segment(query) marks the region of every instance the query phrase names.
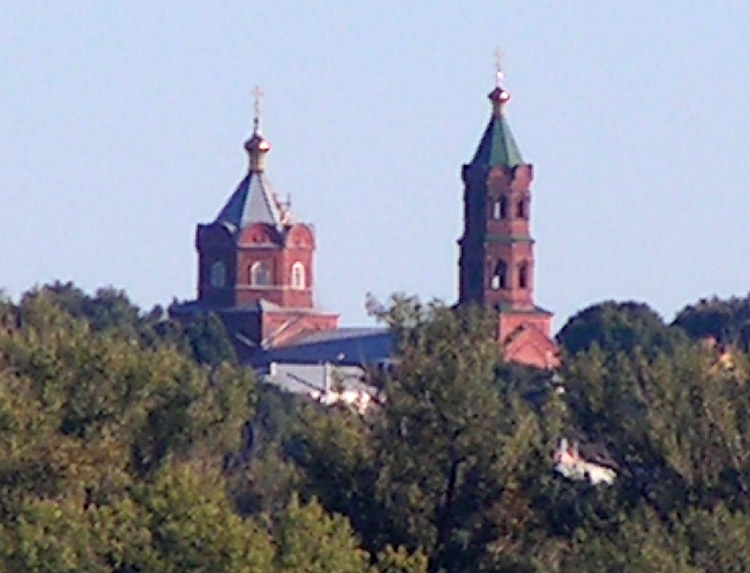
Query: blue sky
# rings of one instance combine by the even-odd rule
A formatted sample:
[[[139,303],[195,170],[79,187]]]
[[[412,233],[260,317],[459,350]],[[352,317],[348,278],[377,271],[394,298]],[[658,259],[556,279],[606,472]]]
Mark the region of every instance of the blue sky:
[[[747,250],[750,239],[750,9],[745,0],[706,2],[520,2],[295,2],[92,1],[40,2],[10,2],[0,13],[0,183],[3,223],[0,233],[0,283],[11,296],[48,280],[71,280],[87,290],[110,284],[123,289],[142,307],[195,296],[194,225],[211,220],[247,170],[242,144],[252,128],[253,88],[257,83],[265,90],[263,129],[273,145],[267,172],[281,196],[291,195],[296,218],[315,223],[318,239],[316,298],[324,309],[339,311],[345,324],[367,323],[363,300],[369,291],[383,298],[395,290],[453,301],[457,294],[457,245],[462,226],[460,166],[471,158],[490,114],[486,95],[493,86],[495,49],[503,48],[506,85],[513,96],[507,116],[525,159],[536,166],[531,219],[537,243],[536,301],[557,313],[557,327],[571,314],[596,301],[612,298],[645,301],[669,319],[684,305],[710,295],[746,294],[750,288]]]

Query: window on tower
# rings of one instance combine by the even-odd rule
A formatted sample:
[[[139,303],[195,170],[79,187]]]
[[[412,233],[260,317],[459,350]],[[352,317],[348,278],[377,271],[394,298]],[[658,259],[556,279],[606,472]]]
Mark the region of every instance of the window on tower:
[[[250,266],[250,282],[252,286],[267,286],[271,284],[271,268],[269,263],[265,261],[257,261]]]
[[[210,269],[210,278],[209,276],[210,285],[215,288],[221,288],[225,286],[226,282],[226,269],[223,261],[217,261],[213,263]]]
[[[503,260],[498,260],[491,278],[491,288],[495,290],[505,289],[506,285],[507,265]]]
[[[528,218],[528,201],[525,199],[520,199],[517,204],[517,217],[525,219]]]
[[[524,289],[528,288],[528,266],[526,263],[522,263],[519,267],[519,274],[518,276],[519,288]]]
[[[297,289],[305,289],[305,269],[304,265],[300,262],[296,262],[292,267],[291,274],[291,282],[292,288]]]
[[[506,197],[502,196],[494,202],[493,207],[493,218],[497,220],[503,219],[507,217],[507,201]]]

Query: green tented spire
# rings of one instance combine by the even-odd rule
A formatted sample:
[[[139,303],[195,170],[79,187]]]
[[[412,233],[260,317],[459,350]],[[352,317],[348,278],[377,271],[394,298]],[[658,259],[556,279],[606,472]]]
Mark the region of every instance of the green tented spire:
[[[492,116],[471,163],[491,167],[500,166],[512,169],[519,165],[524,163],[522,156],[502,111],[503,106],[511,99],[508,92],[504,90],[498,82],[497,86],[488,96],[493,106]]]

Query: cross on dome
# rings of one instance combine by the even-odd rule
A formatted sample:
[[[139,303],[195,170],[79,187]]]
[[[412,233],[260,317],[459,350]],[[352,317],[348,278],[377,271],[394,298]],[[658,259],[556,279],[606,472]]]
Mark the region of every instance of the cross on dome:
[[[495,53],[495,87],[489,95],[489,98],[493,105],[493,112],[496,116],[501,114],[503,105],[510,100],[510,94],[504,87],[503,83],[504,75],[502,69],[502,60],[503,54],[501,50],[497,49]]]
[[[504,76],[502,70],[502,52],[498,49],[495,53],[495,59],[496,81],[494,89],[487,95],[492,107],[492,115],[471,164],[480,164],[491,167],[500,166],[512,169],[524,162],[503,113],[503,107],[510,99],[510,95],[503,85]]]
[[[254,133],[260,133],[261,127],[261,122],[262,100],[264,93],[260,86],[256,86],[253,91],[254,101]]]
[[[253,92],[254,98],[254,110],[255,114],[254,121],[254,128],[251,137],[246,141],[244,146],[248,153],[250,158],[250,170],[256,172],[262,172],[265,168],[265,155],[270,151],[271,147],[270,142],[261,134],[261,104],[264,93],[260,87],[257,85]]]
[[[502,81],[504,77],[502,69],[502,63],[503,53],[501,49],[497,48],[495,52],[495,64],[496,80],[495,80],[497,88],[502,88]]]

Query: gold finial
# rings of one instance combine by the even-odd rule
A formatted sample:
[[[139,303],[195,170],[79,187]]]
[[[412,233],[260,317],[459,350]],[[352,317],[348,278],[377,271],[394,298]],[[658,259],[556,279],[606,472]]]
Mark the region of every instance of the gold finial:
[[[510,99],[510,95],[504,88],[503,83],[504,75],[502,69],[502,61],[503,55],[502,51],[498,48],[495,53],[495,62],[496,74],[495,87],[491,93],[488,96],[493,106],[493,114],[498,117],[502,112],[502,108]]]
[[[496,77],[495,81],[496,83],[496,87],[501,88],[502,84],[503,77],[502,66],[503,53],[501,49],[497,48],[495,52],[495,65]]]
[[[253,91],[254,99],[254,110],[255,114],[254,121],[254,128],[252,136],[246,141],[244,146],[250,157],[250,171],[259,172],[263,171],[265,167],[265,155],[270,151],[271,145],[263,136],[261,132],[261,104],[264,93],[260,87],[257,85]]]
[[[264,93],[260,86],[256,86],[253,91],[254,99],[254,110],[255,114],[254,123],[254,133],[260,133],[261,127],[261,111],[262,100]]]

